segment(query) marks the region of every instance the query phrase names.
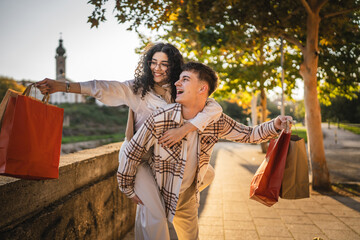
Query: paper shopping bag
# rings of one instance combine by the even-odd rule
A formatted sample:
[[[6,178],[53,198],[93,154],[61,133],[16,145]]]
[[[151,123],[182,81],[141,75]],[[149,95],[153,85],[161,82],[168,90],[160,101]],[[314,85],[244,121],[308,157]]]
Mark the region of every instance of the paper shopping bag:
[[[16,96],[21,94],[22,93],[9,89],[8,89],[6,93],[1,102],[0,107],[0,127],[2,122],[3,116],[4,115],[9,99],[12,97],[16,97]]]
[[[58,178],[58,173],[61,145],[63,116],[64,110],[55,106],[50,105],[31,97],[23,95],[9,89],[8,98],[3,100],[0,106],[0,114],[1,112],[1,107],[5,106],[1,120],[0,141],[0,174],[10,176],[27,179],[45,179]]]
[[[280,194],[280,197],[286,199],[292,199],[309,198],[309,179],[308,160],[304,140],[296,135],[292,135],[290,141],[284,173]]]
[[[271,139],[265,158],[260,166],[257,170],[251,182],[250,191],[250,198],[270,207],[278,201],[279,194],[285,166],[288,149],[291,133],[285,133],[285,130],[283,130],[278,139]]]

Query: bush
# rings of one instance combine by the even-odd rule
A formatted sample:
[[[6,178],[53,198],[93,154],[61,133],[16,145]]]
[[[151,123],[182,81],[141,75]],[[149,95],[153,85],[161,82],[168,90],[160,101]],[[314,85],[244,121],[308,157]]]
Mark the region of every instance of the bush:
[[[95,104],[89,104],[85,103],[77,104],[71,104],[67,103],[65,104],[60,104],[59,107],[64,108],[64,118],[70,117],[70,126],[65,126],[63,129],[63,136],[83,136],[102,135],[118,133],[123,133],[125,130],[127,121],[127,117],[128,107],[115,107],[99,106]]]

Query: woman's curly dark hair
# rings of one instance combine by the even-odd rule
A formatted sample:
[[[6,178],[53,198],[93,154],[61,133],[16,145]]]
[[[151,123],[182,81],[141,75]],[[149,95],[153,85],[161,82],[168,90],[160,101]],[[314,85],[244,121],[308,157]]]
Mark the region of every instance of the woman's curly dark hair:
[[[151,61],[153,56],[157,52],[162,52],[166,54],[168,58],[169,67],[168,72],[169,79],[168,80],[171,86],[171,92],[172,100],[176,99],[176,88],[174,84],[178,80],[181,73],[184,62],[183,58],[180,52],[176,47],[171,44],[167,43],[157,43],[149,48],[141,57],[137,67],[135,71],[135,79],[133,89],[134,93],[136,94],[141,90],[142,99],[146,95],[148,91],[154,87],[154,81],[151,69],[148,65],[148,61]]]

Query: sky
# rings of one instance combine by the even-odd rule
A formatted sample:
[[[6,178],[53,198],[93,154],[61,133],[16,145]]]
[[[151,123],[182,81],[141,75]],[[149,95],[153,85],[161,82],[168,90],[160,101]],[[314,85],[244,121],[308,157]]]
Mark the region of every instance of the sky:
[[[12,77],[16,80],[25,80],[39,81],[45,78],[55,78],[55,59],[56,49],[59,44],[60,32],[63,40],[63,46],[66,51],[66,78],[78,82],[93,80],[114,80],[123,81],[133,79],[134,72],[140,56],[135,53],[135,49],[141,45],[136,33],[125,29],[129,26],[125,24],[118,24],[112,12],[114,1],[110,1],[106,4],[107,8],[107,21],[96,28],[91,29],[87,20],[93,9],[92,5],[87,4],[87,0],[0,0],[0,76]],[[300,89],[294,97],[299,100],[303,98],[301,81]],[[270,97],[276,97],[274,93],[270,92]],[[279,88],[276,92],[280,93]]]
[[[36,81],[46,78],[55,78],[55,51],[59,44],[60,32],[62,33],[63,45],[66,51],[66,77],[71,80],[80,82],[97,79],[126,81],[133,78],[134,72],[139,58],[134,49],[140,46],[140,42],[135,32],[126,31],[127,25],[123,24],[118,24],[113,16],[111,3],[107,4],[107,21],[100,24],[99,28],[90,29],[90,24],[86,22],[92,11],[92,6],[87,4],[87,0],[78,0],[74,1],[68,0],[0,0],[0,75],[11,77],[17,80],[26,79]]]

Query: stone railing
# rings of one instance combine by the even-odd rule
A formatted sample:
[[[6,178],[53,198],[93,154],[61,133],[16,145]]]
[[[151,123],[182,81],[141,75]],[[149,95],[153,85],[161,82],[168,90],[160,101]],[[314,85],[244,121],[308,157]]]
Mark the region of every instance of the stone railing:
[[[62,156],[60,160],[59,178],[54,180],[20,180],[13,178],[0,176],[0,239],[110,239],[121,239],[134,225],[136,206],[118,190],[116,175],[118,163],[118,152],[122,143],[117,143]]]

